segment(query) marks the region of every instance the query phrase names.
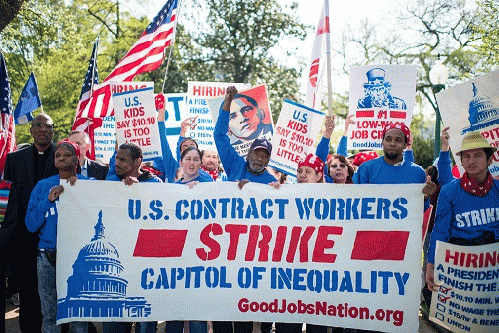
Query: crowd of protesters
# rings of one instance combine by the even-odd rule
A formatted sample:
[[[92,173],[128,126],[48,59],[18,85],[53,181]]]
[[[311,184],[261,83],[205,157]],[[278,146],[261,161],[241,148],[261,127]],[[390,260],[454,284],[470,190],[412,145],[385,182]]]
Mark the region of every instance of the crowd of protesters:
[[[200,151],[196,141],[186,137],[186,130],[195,128],[195,119],[190,118],[182,122],[179,140],[174,156],[166,139],[164,109],[159,111],[158,122],[163,158],[144,164],[141,148],[130,142],[118,147],[108,167],[85,157],[90,145],[87,134],[77,131],[56,145],[52,143],[53,123],[49,116],[42,113],[32,121],[30,131],[35,143],[8,155],[3,178],[12,182],[9,201],[2,227],[0,257],[3,277],[8,276],[9,289],[18,292],[20,298],[19,321],[21,331],[25,333],[68,331],[69,327],[56,324],[57,300],[55,279],[57,227],[57,201],[64,191],[64,187],[73,185],[80,179],[120,181],[129,186],[143,182],[169,182],[194,188],[198,182],[229,181],[237,182],[240,190],[249,182],[267,184],[278,189],[287,182],[286,175],[268,166],[273,145],[265,138],[255,138],[245,159],[241,157],[231,145],[228,134],[231,106],[238,90],[229,86],[214,129],[214,137],[217,151]],[[455,218],[456,214],[467,212],[477,208],[499,208],[499,181],[493,179],[488,169],[495,151],[477,131],[464,137],[459,155],[465,172],[460,179],[454,177],[451,168],[448,127],[442,133],[442,149],[438,161],[426,171],[415,163],[411,147],[412,138],[409,128],[402,124],[390,124],[384,129],[382,138],[383,156],[379,156],[373,151],[365,151],[352,156],[347,155],[347,136],[342,137],[336,154],[329,155],[330,138],[334,128],[334,118],[327,116],[325,120],[325,132],[314,154],[307,155],[297,164],[297,183],[358,184],[399,184],[422,183],[426,209],[431,204],[436,206],[436,213],[432,216],[425,245],[425,268],[426,292],[436,290],[433,269],[436,240],[465,245],[487,244],[499,241],[499,221],[485,224],[462,226]],[[189,332],[197,333],[253,332],[253,322],[223,322],[189,321]],[[103,324],[104,333],[132,332],[132,323],[108,322]],[[303,323],[279,323],[275,324],[275,332],[302,332]],[[141,322],[135,324],[135,332],[148,333],[157,331],[157,322]],[[90,332],[96,330],[91,323],[74,322],[69,325],[73,332]],[[167,321],[165,332],[181,333],[184,328],[184,321]],[[327,332],[328,327],[306,324],[306,332]],[[260,323],[261,332],[271,332],[273,323]],[[345,136],[352,121],[350,115],[345,122]],[[354,331],[335,327],[332,332]],[[0,333],[4,331],[5,323],[0,323]],[[5,294],[5,281],[1,285]]]

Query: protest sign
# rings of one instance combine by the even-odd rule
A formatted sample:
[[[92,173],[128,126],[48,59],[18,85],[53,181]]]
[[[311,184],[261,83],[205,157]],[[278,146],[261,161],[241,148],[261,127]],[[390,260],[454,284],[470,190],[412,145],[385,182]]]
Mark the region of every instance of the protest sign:
[[[436,283],[440,284],[438,292],[433,292],[429,319],[455,333],[468,332],[496,332],[499,325],[499,243],[479,246],[460,246],[437,241],[435,260],[435,268],[434,275]]]
[[[94,130],[94,136],[95,158],[103,163],[108,164],[115,150],[116,138],[115,119],[114,115],[103,118],[102,125]],[[135,90],[150,87],[154,87],[154,82],[111,82],[111,90],[112,94]],[[109,108],[113,109],[114,107],[113,100],[111,97]]]
[[[305,184],[283,185],[279,190],[265,184],[249,183],[241,191],[235,182],[201,183],[194,188],[173,184],[141,183],[126,187],[120,182],[78,181],[75,186],[66,186],[58,205],[57,270],[58,324],[73,321],[127,321],[194,320],[303,322],[323,325],[395,332],[413,332],[417,331],[421,275],[421,252],[413,250],[422,247],[421,230],[423,196],[421,183],[395,187],[388,185],[349,185]]]
[[[415,100],[417,70],[415,66],[390,65],[383,65],[379,66],[371,66],[353,67],[350,73],[349,114],[354,114],[355,124],[350,125],[350,133],[345,133],[348,137],[348,149],[367,149],[371,150],[382,149],[382,132],[386,125],[392,123],[404,123],[410,128]]]
[[[104,117],[103,120],[102,125],[94,130],[94,138],[95,154],[95,158],[103,163],[108,164],[113,155],[115,150],[116,141],[115,116]]]
[[[269,165],[277,170],[296,177],[297,167],[298,161],[303,158],[309,153],[315,153],[315,144],[317,140],[317,135],[322,124],[325,115],[324,113],[285,99],[276,126],[276,132],[273,137],[273,148]]]
[[[194,82],[190,81],[188,84],[187,101],[188,113],[188,117],[197,117],[195,122],[197,125],[194,130],[188,132],[188,136],[196,140],[200,150],[206,150],[217,151],[213,139],[213,132],[216,120],[214,122],[207,105],[206,99],[218,96],[224,96],[226,88],[230,86],[235,86],[238,90],[248,86],[248,85],[240,83],[208,82]],[[220,105],[220,103],[217,108],[217,112]]]
[[[184,93],[173,93],[169,94],[164,94],[165,102],[165,119],[166,135],[169,145],[174,157],[176,158],[175,152],[177,147],[177,144],[181,130],[181,124],[182,120],[188,118],[188,110],[186,102],[187,100],[187,95]]]
[[[157,114],[155,110],[153,87],[129,91],[113,94],[113,98],[115,114],[117,135],[116,136],[119,145],[126,143],[134,143],[141,147],[143,152],[144,160],[150,160],[162,156],[162,154],[157,123]]]
[[[493,147],[499,146],[499,70],[449,88],[441,92],[436,95],[439,108],[444,126],[449,127],[450,145],[456,161],[460,161],[460,157],[455,154],[460,150],[463,137],[473,131],[479,131]],[[499,156],[496,152],[493,156],[493,163],[488,167],[493,176],[499,176]],[[461,174],[463,174],[464,170],[459,162],[457,163]]]
[[[271,141],[273,136],[273,122],[267,93],[265,85],[262,85],[239,91],[235,96],[231,104],[229,126],[228,134],[231,144],[240,156],[246,156],[253,141],[257,138],[265,138]],[[220,107],[224,101],[224,97],[206,99],[215,123],[217,121]]]

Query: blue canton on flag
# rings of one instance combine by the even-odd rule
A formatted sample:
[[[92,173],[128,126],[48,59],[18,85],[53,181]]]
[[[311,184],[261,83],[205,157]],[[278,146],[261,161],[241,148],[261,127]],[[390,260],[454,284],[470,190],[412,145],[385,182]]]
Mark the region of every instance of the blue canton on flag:
[[[96,58],[97,56],[98,41],[95,41],[94,44],[91,59],[90,59],[88,68],[82,88],[79,100],[84,100],[90,97],[89,92],[92,90],[93,84],[99,84],[99,78]]]
[[[29,78],[24,87],[15,109],[14,114],[15,124],[25,124],[33,119],[33,111],[42,106],[40,98],[37,85],[34,73],[31,73]]]
[[[11,115],[12,111],[11,92],[10,85],[10,80],[8,76],[5,61],[3,54],[0,53],[1,60],[0,63],[0,112]]]
[[[156,31],[158,27],[159,27],[164,24],[167,24],[171,22],[172,18],[173,11],[177,8],[177,0],[172,0],[174,1],[168,1],[156,16],[150,23],[143,33],[143,35],[148,34],[150,34]],[[173,19],[175,18],[173,15]]]

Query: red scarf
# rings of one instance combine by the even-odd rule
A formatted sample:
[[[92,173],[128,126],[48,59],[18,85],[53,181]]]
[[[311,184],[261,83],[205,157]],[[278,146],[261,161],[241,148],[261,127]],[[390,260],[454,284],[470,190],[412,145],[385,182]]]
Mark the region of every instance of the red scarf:
[[[493,178],[489,171],[486,179],[483,183],[479,183],[474,179],[470,179],[466,171],[461,178],[460,184],[463,190],[472,195],[482,197],[488,194],[488,193],[492,187],[493,183]]]
[[[201,166],[201,169],[205,171],[212,177],[215,182],[218,177],[219,177],[219,172],[217,167],[215,170],[211,171],[207,169],[203,166]]]

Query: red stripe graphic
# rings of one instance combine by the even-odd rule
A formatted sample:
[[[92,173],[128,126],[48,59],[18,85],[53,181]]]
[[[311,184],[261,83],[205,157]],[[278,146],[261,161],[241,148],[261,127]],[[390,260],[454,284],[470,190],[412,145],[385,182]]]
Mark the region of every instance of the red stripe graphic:
[[[141,229],[138,235],[136,244],[133,255],[135,257],[159,257],[163,258],[170,257],[181,257],[184,247],[188,230],[179,230],[157,229],[149,230]]]
[[[409,235],[409,231],[358,231],[355,240],[351,256],[351,259],[358,260],[393,260],[400,261],[404,259]]]
[[[368,117],[374,117],[374,110],[366,110],[364,111],[356,111],[356,116],[357,118]]]
[[[393,118],[405,119],[406,117],[406,112],[404,111],[390,111],[390,117]]]

